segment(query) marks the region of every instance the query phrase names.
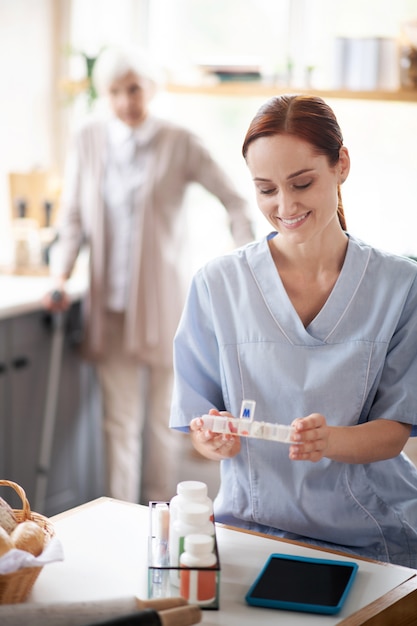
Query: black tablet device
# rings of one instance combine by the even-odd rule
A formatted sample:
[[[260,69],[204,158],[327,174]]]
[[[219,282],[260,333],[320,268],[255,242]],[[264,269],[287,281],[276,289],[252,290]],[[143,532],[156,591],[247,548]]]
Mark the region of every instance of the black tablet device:
[[[303,557],[275,553],[270,555],[261,572],[245,596],[246,602],[250,605],[265,607],[317,613],[334,614],[340,610],[347,596],[359,566],[355,562]]]

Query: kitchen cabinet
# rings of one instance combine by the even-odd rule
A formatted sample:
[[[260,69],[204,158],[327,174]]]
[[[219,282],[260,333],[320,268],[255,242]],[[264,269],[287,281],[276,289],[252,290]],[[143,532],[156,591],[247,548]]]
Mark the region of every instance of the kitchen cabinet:
[[[42,312],[34,312],[29,315],[25,315],[3,321],[1,324],[5,338],[5,361],[7,369],[5,380],[5,399],[6,413],[4,419],[5,447],[3,477],[19,483],[27,493],[28,497],[34,493],[36,474],[37,455],[39,448],[46,386],[49,339],[47,329],[43,323],[44,317]]]
[[[6,389],[7,385],[6,380],[6,375],[8,366],[6,352],[6,329],[4,325],[0,323],[0,476],[4,477],[5,465],[5,451],[6,447],[5,442],[6,442],[5,435],[5,425],[7,405],[6,404]]]
[[[0,465],[1,477],[18,483],[24,488],[30,504],[34,508],[39,460],[53,337],[52,317],[40,310],[0,320]],[[74,302],[66,316],[58,391],[57,408],[44,510],[38,512],[50,516],[102,494],[101,481],[102,473],[98,398],[90,399],[96,386],[92,369],[80,361],[77,348],[79,310],[80,302]],[[0,494],[15,508],[22,508],[19,498],[8,489]]]
[[[103,471],[103,453],[101,437],[101,414],[98,387],[93,368],[79,359],[77,338],[77,306],[72,310],[75,326],[69,318],[61,365],[61,378],[57,406],[57,412],[46,501],[46,510],[48,517],[68,508],[68,502],[83,503],[104,494]]]

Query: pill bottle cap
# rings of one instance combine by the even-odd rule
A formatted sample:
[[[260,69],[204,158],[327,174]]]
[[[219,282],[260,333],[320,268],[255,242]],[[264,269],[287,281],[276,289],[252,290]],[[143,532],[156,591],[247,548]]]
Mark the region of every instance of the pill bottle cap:
[[[186,503],[178,510],[178,516],[179,520],[187,524],[196,525],[203,524],[207,523],[210,519],[210,508],[208,505],[201,503]]]
[[[213,552],[214,546],[214,539],[212,536],[203,534],[190,534],[185,537],[184,541],[184,545],[185,551],[197,555],[209,554]]]
[[[193,498],[197,497],[199,498],[203,498],[207,496],[208,490],[207,484],[201,481],[183,481],[177,484],[177,494],[182,495]]]

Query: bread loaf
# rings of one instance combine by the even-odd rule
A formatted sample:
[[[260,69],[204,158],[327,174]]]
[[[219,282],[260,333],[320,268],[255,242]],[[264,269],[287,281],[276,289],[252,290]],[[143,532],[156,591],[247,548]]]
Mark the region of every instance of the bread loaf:
[[[33,521],[28,520],[19,523],[13,531],[10,536],[15,548],[29,552],[35,556],[39,556],[43,551],[45,540],[45,533],[41,527]]]
[[[14,546],[13,542],[10,536],[6,531],[4,528],[0,527],[0,557],[13,548]]]
[[[15,515],[12,508],[10,506],[4,499],[0,497],[0,525],[9,535],[14,529],[18,523]]]

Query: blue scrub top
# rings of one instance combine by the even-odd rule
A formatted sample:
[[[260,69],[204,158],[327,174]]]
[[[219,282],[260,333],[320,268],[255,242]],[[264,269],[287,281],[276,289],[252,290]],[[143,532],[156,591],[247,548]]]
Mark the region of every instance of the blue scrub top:
[[[192,418],[205,414],[212,408],[229,411],[238,417],[243,398],[256,400],[256,419],[286,424],[314,412],[323,414],[330,425],[353,425],[376,419],[388,419],[417,425],[417,263],[380,251],[350,236],[343,268],[326,304],[306,329],[288,297],[271,256],[266,238],[210,262],[194,277],[174,343],[175,385],[170,426],[186,431]],[[243,437],[241,451],[235,458],[221,461],[221,486],[215,502],[215,515],[217,521],[306,541],[316,545],[339,548],[380,560],[417,568],[417,470],[404,454],[388,460],[367,464],[347,464],[324,459],[317,463],[288,460],[288,445]]]

